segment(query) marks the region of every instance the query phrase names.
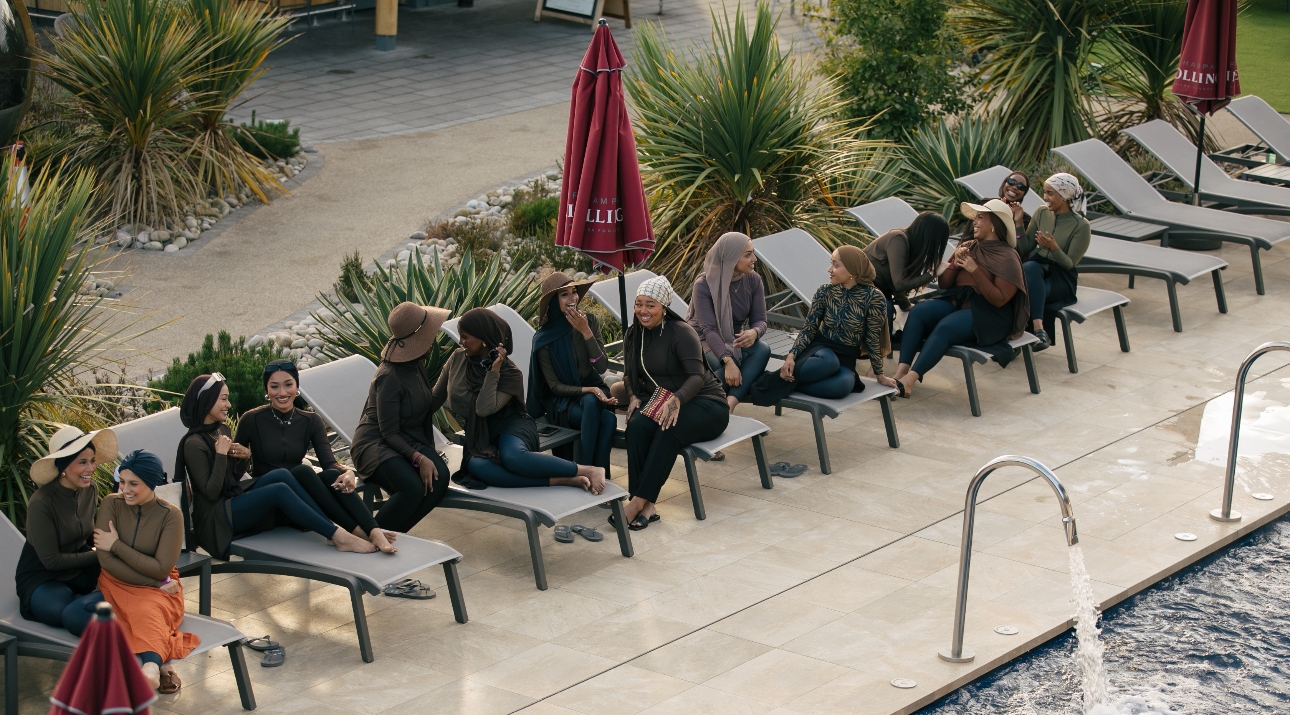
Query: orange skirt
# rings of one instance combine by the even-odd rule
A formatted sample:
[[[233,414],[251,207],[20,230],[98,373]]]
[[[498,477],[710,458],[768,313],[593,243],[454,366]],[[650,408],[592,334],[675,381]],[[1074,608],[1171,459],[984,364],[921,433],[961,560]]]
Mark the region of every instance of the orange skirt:
[[[169,594],[156,587],[131,585],[118,580],[106,571],[100,571],[99,588],[107,602],[111,604],[118,621],[128,640],[134,653],[155,652],[166,662],[183,658],[200,644],[200,638],[194,634],[180,631],[179,627],[185,616],[185,605],[182,588],[175,594]],[[178,570],[171,570],[170,579],[179,581]]]

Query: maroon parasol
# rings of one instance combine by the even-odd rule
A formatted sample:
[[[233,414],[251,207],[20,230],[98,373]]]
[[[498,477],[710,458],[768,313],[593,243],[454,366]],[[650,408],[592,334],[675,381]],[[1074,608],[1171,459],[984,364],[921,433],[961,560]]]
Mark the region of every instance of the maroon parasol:
[[[1200,123],[1193,202],[1199,205],[1201,161],[1203,154],[1205,118],[1229,103],[1240,91],[1236,57],[1237,0],[1189,0],[1183,36],[1179,65],[1172,91],[1201,116]]]
[[[627,320],[624,274],[626,267],[643,263],[654,250],[654,234],[641,181],[635,141],[625,103],[621,76],[625,63],[605,21],[601,19],[573,83],[556,238],[554,243],[586,253],[600,272],[619,271],[623,326]]]
[[[100,603],[63,672],[51,696],[50,715],[99,715],[103,713],[146,713],[157,697],[142,671],[121,628],[114,618],[109,603]]]

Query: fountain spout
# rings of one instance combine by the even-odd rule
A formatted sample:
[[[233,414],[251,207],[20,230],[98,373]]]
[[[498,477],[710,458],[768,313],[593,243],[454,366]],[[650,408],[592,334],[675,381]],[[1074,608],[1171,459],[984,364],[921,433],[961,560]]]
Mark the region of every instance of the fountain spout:
[[[1236,472],[1238,444],[1245,384],[1248,374],[1254,362],[1265,353],[1279,350],[1284,351],[1290,350],[1290,342],[1274,341],[1262,344],[1250,353],[1241,364],[1235,382],[1233,411],[1223,495],[1221,507],[1210,512],[1211,519],[1222,522],[1235,522],[1242,518],[1242,514],[1232,511],[1233,492]]]
[[[969,483],[966,495],[961,546],[961,555],[951,648],[937,653],[942,660],[955,663],[971,662],[975,656],[973,652],[964,650],[963,645],[974,523],[977,495],[984,480],[998,469],[1005,467],[1023,467],[1044,478],[1052,488],[1058,499],[1063,518],[1063,525],[1068,546],[1073,546],[1078,543],[1075,516],[1068,496],[1064,487],[1053,472],[1036,460],[1021,456],[1003,456],[992,460],[981,468]]]

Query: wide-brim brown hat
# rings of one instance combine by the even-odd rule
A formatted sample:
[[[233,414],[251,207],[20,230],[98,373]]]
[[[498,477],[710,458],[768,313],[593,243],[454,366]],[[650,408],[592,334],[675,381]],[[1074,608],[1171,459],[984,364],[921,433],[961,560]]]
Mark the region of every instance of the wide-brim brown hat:
[[[387,323],[391,331],[391,337],[387,342],[381,353],[382,359],[394,362],[408,362],[421,358],[429,351],[438,335],[441,327],[450,315],[450,311],[433,306],[420,306],[410,302],[403,302],[394,308],[388,316]]]
[[[547,321],[549,301],[554,296],[564,287],[571,285],[577,289],[580,299],[585,296],[595,282],[594,280],[587,280],[576,282],[565,273],[557,271],[549,275],[543,282],[541,286],[541,295],[538,306],[539,325],[543,325]]]
[[[39,485],[45,485],[58,477],[59,471],[55,464],[58,459],[78,454],[92,443],[99,462],[111,462],[118,458],[118,446],[117,437],[111,429],[103,429],[86,433],[74,426],[65,426],[50,437],[48,443],[49,454],[39,459],[31,465],[29,473],[32,481]]]

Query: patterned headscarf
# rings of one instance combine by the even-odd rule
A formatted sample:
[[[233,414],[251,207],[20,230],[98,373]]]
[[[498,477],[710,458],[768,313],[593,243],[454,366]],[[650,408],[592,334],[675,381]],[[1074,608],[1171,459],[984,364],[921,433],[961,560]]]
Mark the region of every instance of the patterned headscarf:
[[[1081,215],[1085,214],[1087,209],[1087,198],[1077,178],[1068,173],[1061,172],[1051,176],[1044,182],[1066,200],[1073,211]]]
[[[670,306],[676,294],[666,276],[657,276],[642,282],[635,293],[637,297],[643,296],[651,298],[666,308]]]

